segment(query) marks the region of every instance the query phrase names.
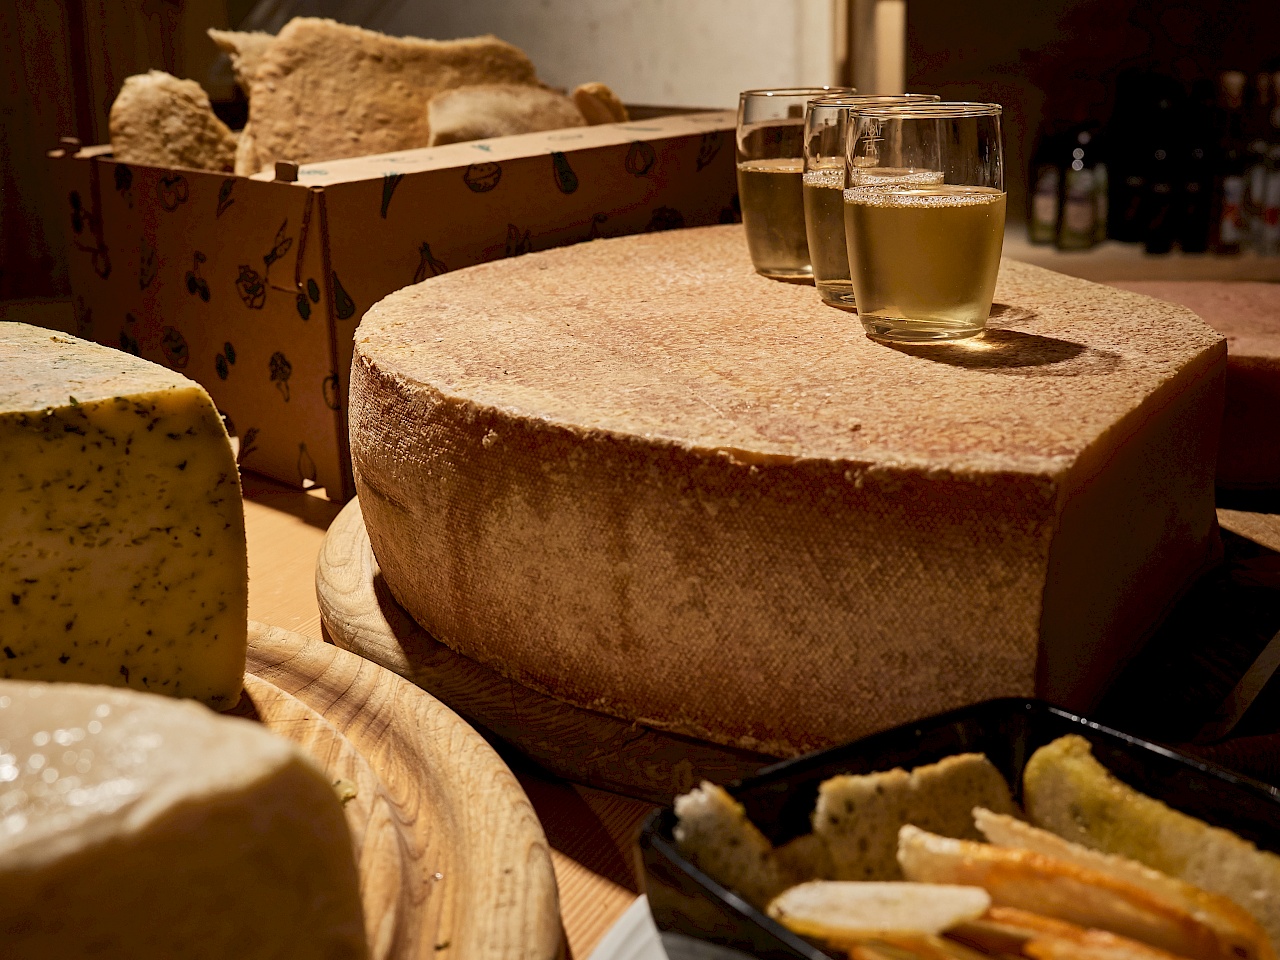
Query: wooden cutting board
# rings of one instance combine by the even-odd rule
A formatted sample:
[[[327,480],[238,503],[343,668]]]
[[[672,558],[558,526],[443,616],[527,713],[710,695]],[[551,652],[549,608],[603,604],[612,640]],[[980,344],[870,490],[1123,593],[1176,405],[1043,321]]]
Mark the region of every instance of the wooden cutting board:
[[[358,500],[352,500],[328,529],[317,561],[316,584],[322,623],[334,643],[412,681],[488,732],[561,778],[664,805],[705,778],[720,783],[748,776],[776,758],[672,734],[573,706],[525,687],[452,650],[429,635],[391,598],[373,554]]]
[[[305,750],[352,798],[344,804],[359,867],[371,960],[555,960],[564,954],[557,894],[548,845],[537,817],[518,782],[490,746],[447,706],[389,671],[334,646],[251,621],[244,695],[233,713],[257,720]]]

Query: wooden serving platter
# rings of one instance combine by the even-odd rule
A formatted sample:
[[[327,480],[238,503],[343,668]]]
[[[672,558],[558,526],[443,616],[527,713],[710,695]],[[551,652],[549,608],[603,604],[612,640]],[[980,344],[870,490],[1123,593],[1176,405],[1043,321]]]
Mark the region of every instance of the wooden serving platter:
[[[490,746],[447,706],[395,675],[342,649],[251,621],[245,691],[234,713],[257,721],[303,748],[352,797],[344,804],[358,863],[371,960],[555,960],[564,953],[551,853],[538,820],[519,783]]]
[[[455,652],[428,634],[396,603],[383,580],[366,531],[358,500],[352,500],[330,525],[317,560],[316,584],[322,624],[334,643],[412,681],[492,735],[550,771],[566,779],[664,805],[705,778],[720,783],[748,776],[776,758],[661,731],[567,704],[509,680],[488,667]]]
[[[572,706],[522,686],[453,651],[429,635],[393,600],[374,558],[357,499],[350,502],[335,519],[322,543],[315,574],[323,627],[338,646],[351,650],[424,687],[485,731],[563,778],[664,805],[703,778],[720,783],[744,777],[776,759],[664,732]],[[1264,513],[1219,510],[1227,553],[1223,565],[1202,578],[1159,628],[1157,636],[1114,683],[1096,712],[1095,719],[1154,740],[1174,744],[1267,782],[1280,783],[1276,730],[1280,728],[1280,679],[1264,695],[1228,741],[1208,747],[1187,744],[1280,627],[1280,501],[1273,500]]]

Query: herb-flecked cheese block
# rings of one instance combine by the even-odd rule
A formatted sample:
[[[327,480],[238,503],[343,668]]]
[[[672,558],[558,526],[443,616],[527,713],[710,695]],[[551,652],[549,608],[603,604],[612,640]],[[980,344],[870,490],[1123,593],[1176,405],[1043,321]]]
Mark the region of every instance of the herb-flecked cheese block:
[[[124,353],[36,327],[0,323],[0,677],[113,684],[200,700],[219,709],[234,706],[241,692],[247,644],[247,563],[242,501],[235,459],[222,421],[204,389],[188,378]]]
[[[1034,695],[1089,710],[1178,596],[1219,553],[1213,484],[1227,363],[1224,339],[1184,308],[1004,260],[987,335],[955,344],[889,345],[866,338],[854,314],[822,305],[812,288],[767,280],[753,272],[740,226],[716,226],[594,241],[450,272],[388,296],[365,314],[356,335],[349,418],[356,487],[374,555],[393,597],[440,642],[539,692],[623,719],[781,756],[829,745],[989,697]]]
[[[339,798],[325,774],[289,743],[254,722],[216,714],[197,703],[95,685],[0,681],[0,944],[7,960],[88,957],[112,960],[225,959],[361,960],[367,953],[352,842]]]

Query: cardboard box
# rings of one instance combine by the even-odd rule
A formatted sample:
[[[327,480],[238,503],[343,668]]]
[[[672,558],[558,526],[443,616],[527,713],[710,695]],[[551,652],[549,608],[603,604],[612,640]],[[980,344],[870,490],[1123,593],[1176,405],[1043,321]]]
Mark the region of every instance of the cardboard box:
[[[732,112],[717,110],[303,165],[296,182],[120,164],[102,147],[50,154],[55,174],[64,183],[71,238],[70,272],[78,334],[180,370],[205,386],[240,442],[241,467],[295,486],[322,486],[333,500],[354,496],[347,445],[346,399],[355,328],[369,306],[403,286],[476,263],[596,238],[737,220]]]

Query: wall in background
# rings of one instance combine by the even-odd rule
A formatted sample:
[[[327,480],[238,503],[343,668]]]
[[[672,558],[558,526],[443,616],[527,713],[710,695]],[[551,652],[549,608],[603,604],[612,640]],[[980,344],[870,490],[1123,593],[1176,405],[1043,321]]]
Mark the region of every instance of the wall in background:
[[[247,16],[241,28],[275,31],[294,15],[328,16],[392,34],[446,39],[492,33],[525,49],[535,64],[542,79],[551,85],[570,88],[587,81],[606,81],[626,102],[682,106],[735,107],[741,88],[835,82],[841,68],[836,51],[841,47],[845,18],[843,0],[635,0],[470,0],[464,4],[451,0],[262,0]]]
[[[1042,118],[1107,120],[1112,110],[1116,76],[1125,68],[1153,69],[1179,78],[1184,84],[1234,68],[1252,73],[1280,54],[1280,8],[1275,0],[1209,0],[1200,3],[1162,0],[997,0],[976,4],[958,4],[951,0],[908,0],[906,81],[909,89],[936,92],[949,99],[972,99],[1004,103],[1009,219],[1024,219],[1026,168]]]

